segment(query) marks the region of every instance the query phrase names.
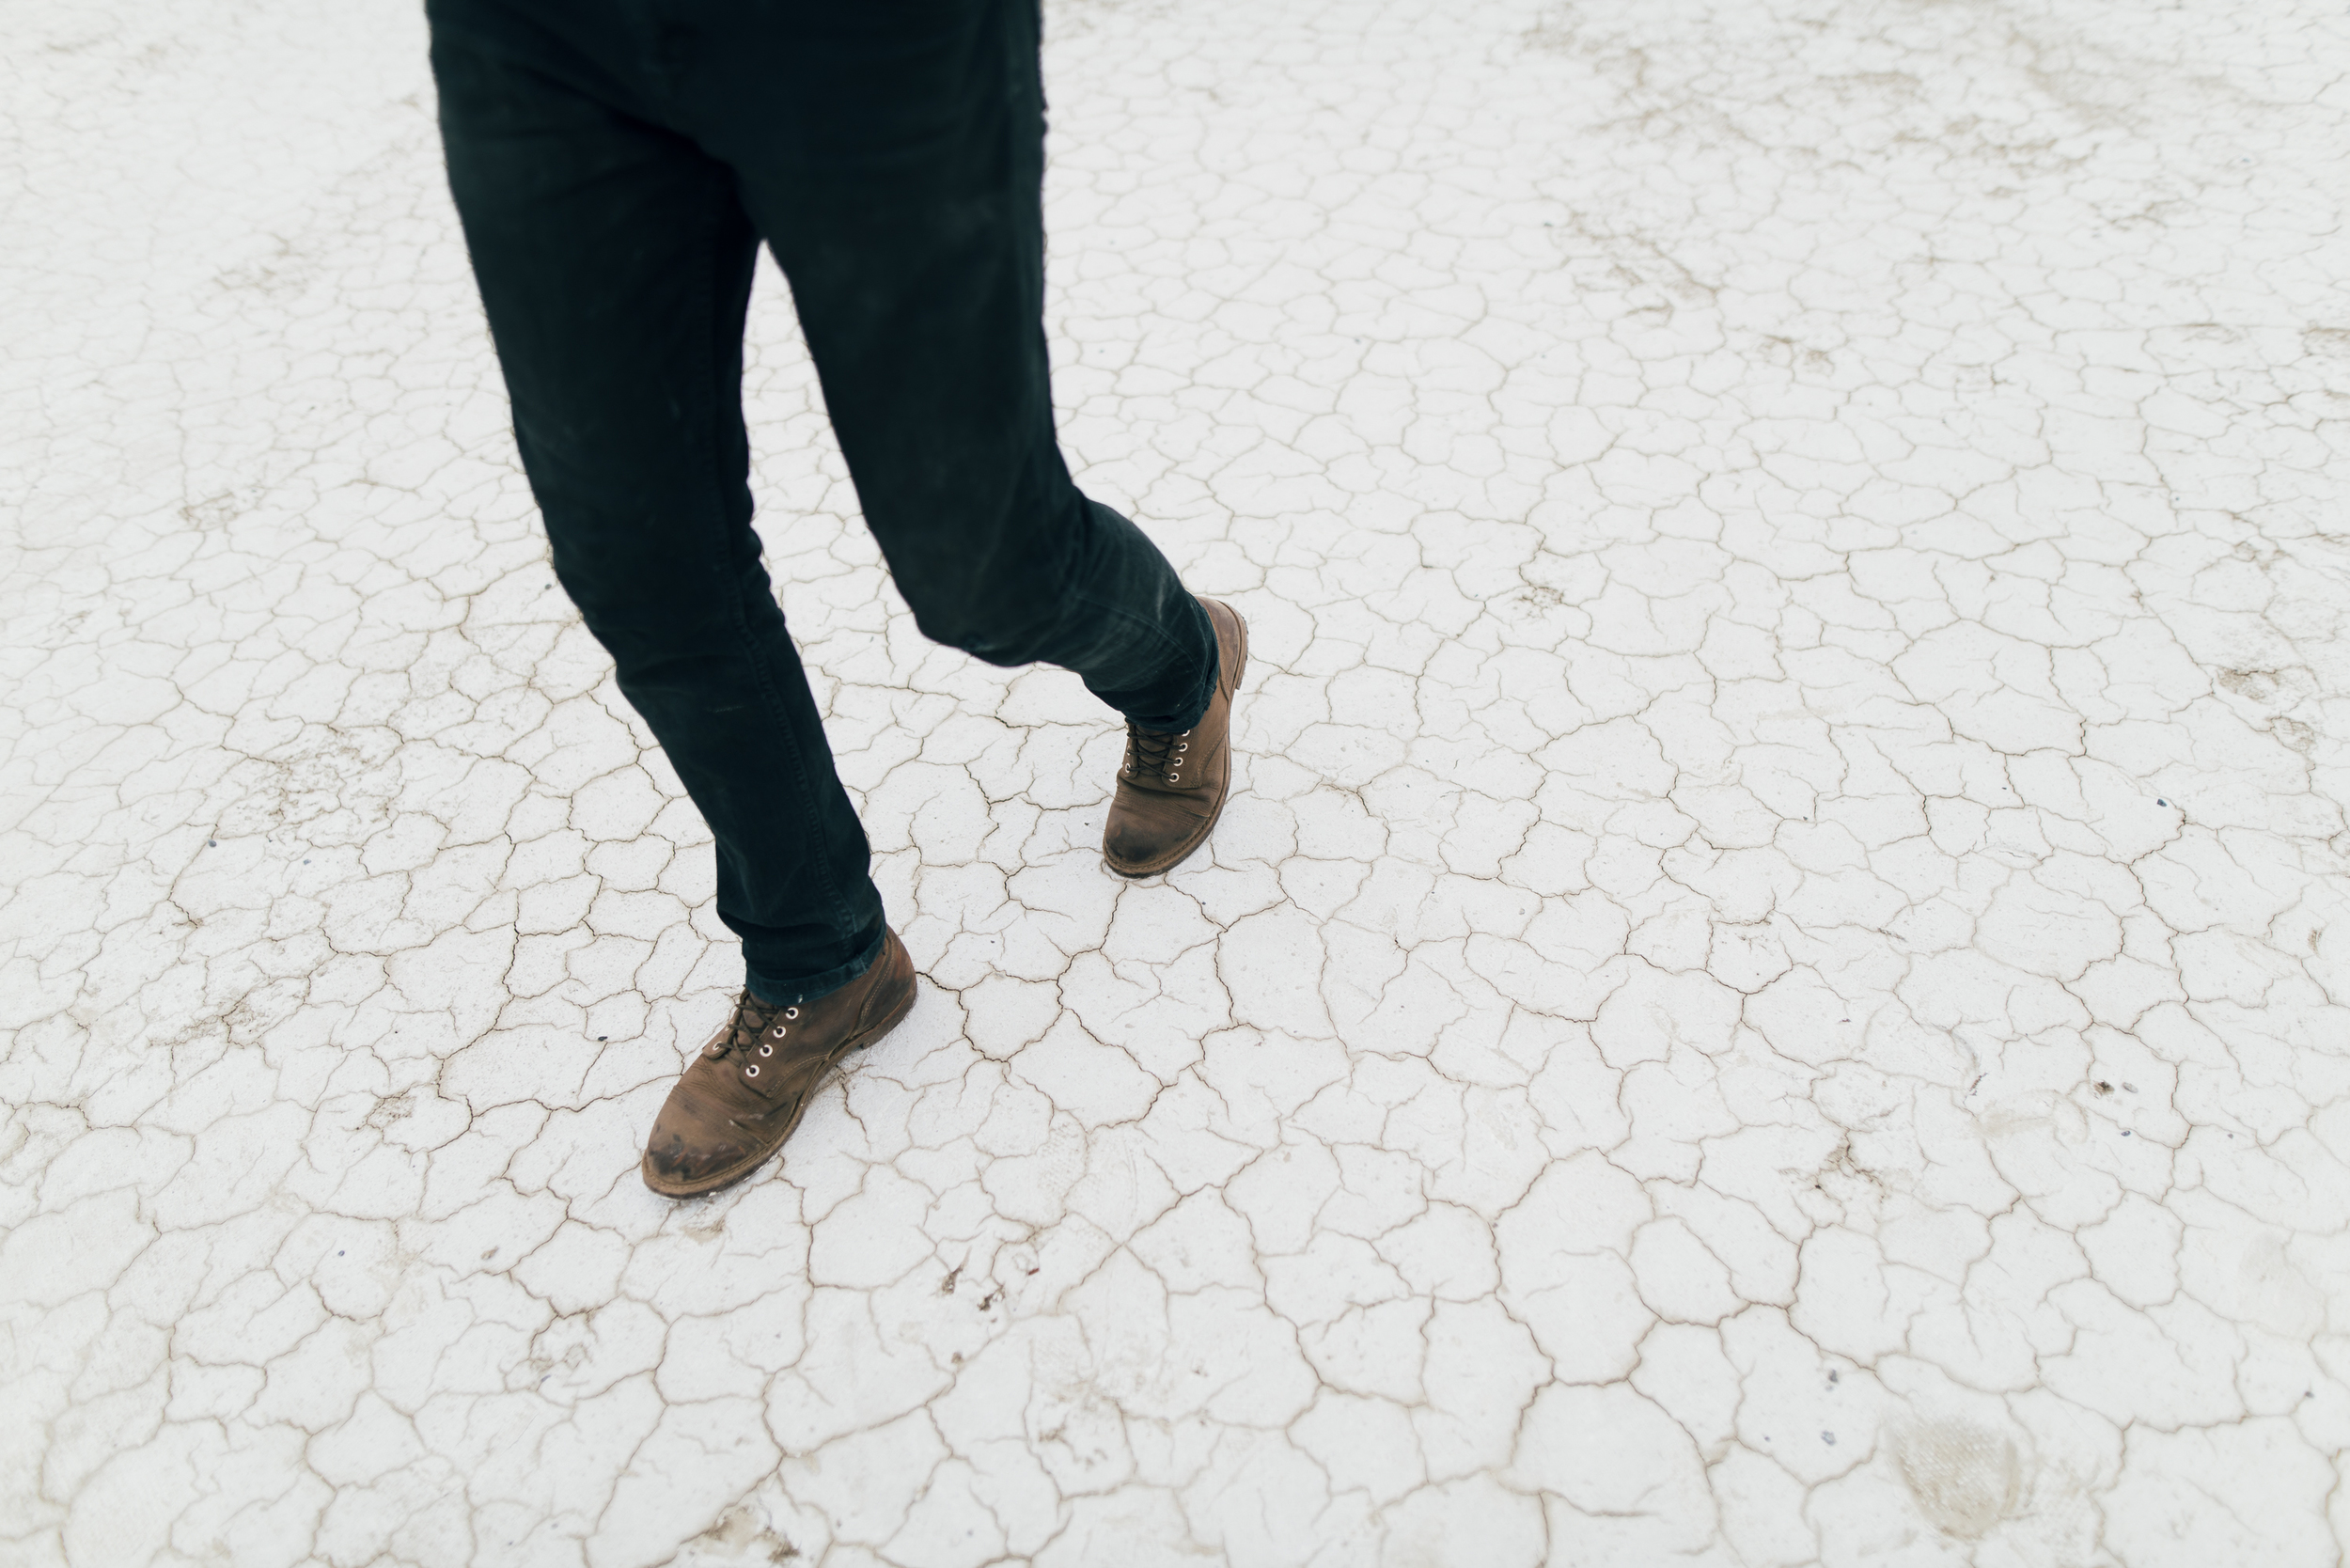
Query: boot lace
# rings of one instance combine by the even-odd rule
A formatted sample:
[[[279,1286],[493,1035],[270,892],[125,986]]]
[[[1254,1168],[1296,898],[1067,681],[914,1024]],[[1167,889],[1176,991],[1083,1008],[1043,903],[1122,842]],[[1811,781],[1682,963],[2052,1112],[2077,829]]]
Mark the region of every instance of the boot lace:
[[[702,1049],[703,1058],[718,1060],[737,1052],[764,1058],[774,1055],[774,1046],[788,1035],[790,1024],[800,1016],[798,1006],[771,1006],[757,999],[746,989],[740,996],[734,1011],[725,1030]],[[759,1067],[755,1061],[744,1069],[751,1076],[758,1076]]]
[[[1181,771],[1187,759],[1189,731],[1158,731],[1129,724],[1128,771],[1137,776],[1160,778],[1170,784],[1182,784]]]

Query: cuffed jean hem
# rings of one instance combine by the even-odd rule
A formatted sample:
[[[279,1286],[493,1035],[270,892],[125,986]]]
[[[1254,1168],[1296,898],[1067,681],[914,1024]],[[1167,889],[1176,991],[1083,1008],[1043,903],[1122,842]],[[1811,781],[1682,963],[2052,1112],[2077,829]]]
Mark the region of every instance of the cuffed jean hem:
[[[1120,713],[1130,725],[1157,731],[1186,731],[1197,725],[1212,705],[1219,682],[1221,652],[1210,616],[1196,596],[1184,593],[1178,614],[1184,617],[1185,628],[1205,635],[1205,659],[1197,675],[1185,682],[1179,696],[1165,689],[1170,683],[1165,675],[1147,681],[1142,686],[1105,691],[1089,679],[1089,689]],[[1170,656],[1166,666],[1167,674],[1177,674],[1182,664],[1191,662],[1178,644],[1169,639]],[[1106,617],[1117,613],[1108,605],[1101,605],[1098,613]],[[1152,628],[1162,638],[1167,636],[1164,626]]]
[[[885,924],[860,955],[847,963],[813,976],[798,979],[778,978],[745,954],[746,988],[755,998],[770,1005],[801,1005],[822,997],[861,977],[881,955],[888,932]]]

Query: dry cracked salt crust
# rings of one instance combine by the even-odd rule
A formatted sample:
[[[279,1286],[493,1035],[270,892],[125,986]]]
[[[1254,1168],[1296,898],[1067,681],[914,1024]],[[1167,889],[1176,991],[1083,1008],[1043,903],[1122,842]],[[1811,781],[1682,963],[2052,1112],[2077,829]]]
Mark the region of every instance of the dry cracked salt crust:
[[[756,308],[749,394],[769,553],[924,989],[911,1022],[822,1096],[781,1165],[718,1199],[671,1207],[637,1183],[637,1140],[740,974],[712,904],[708,837],[550,578],[440,175],[415,14],[193,0],[170,8],[13,6],[8,63],[0,818],[0,1558],[72,1564],[1645,1564],[2318,1565],[2350,1534],[2350,1048],[2344,867],[2350,27],[2338,7],[2042,5],[1058,1],[1051,7],[1053,327],[1072,462],[1255,627],[1236,796],[1208,855],[1159,883],[1121,886],[1095,852],[1119,734],[1067,675],[997,672],[921,642],[881,573],[773,277]]]

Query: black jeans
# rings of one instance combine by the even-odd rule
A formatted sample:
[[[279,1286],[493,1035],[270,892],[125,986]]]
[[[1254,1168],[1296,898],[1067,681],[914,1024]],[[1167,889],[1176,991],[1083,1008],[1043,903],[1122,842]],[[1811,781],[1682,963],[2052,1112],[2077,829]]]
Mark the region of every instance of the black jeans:
[[[1204,712],[1217,673],[1213,629],[1168,563],[1132,523],[1077,490],[1056,444],[1042,323],[1042,105],[1033,0],[427,0],[448,175],[512,403],[518,447],[550,536],[555,570],[714,833],[719,915],[742,938],[752,992],[775,1002],[822,995],[861,973],[880,949],[885,921],[864,833],[837,775],[810,690],[760,557],[740,399],[743,325],[761,239],[785,273],[865,516],[923,634],[1000,666],[1059,664],[1136,724],[1185,729]]]

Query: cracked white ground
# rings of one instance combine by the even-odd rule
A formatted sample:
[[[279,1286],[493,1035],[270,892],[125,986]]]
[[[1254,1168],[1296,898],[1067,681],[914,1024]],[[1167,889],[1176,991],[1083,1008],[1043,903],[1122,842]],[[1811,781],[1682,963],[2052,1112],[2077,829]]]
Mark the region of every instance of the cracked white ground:
[[[442,178],[415,8],[206,1],[108,10],[21,1],[8,8],[0,794],[0,1558],[10,1563],[1059,1565],[2331,1565],[2350,1530],[2350,900],[2344,881],[2350,389],[2350,24],[2339,6],[2037,4],[1058,0],[1048,10],[1054,352],[1072,463],[1255,628],[1235,796],[1207,853],[1161,882],[1122,886],[1096,849],[1120,732],[1069,675],[999,672],[921,641],[880,570],[770,267],[748,375],[763,537],[923,988],[909,1023],[824,1093],[779,1163],[718,1199],[673,1206],[642,1188],[635,1152],[669,1081],[739,984],[702,827],[551,578]]]

